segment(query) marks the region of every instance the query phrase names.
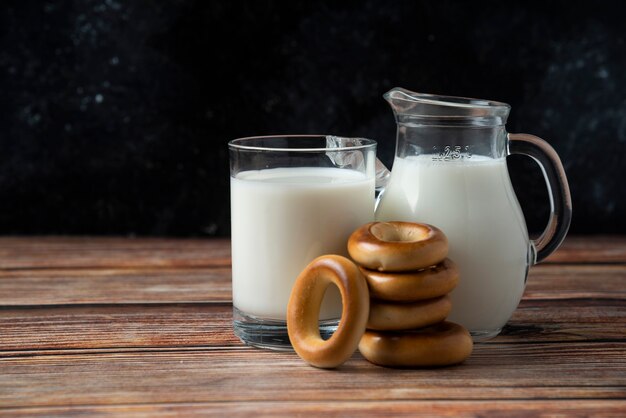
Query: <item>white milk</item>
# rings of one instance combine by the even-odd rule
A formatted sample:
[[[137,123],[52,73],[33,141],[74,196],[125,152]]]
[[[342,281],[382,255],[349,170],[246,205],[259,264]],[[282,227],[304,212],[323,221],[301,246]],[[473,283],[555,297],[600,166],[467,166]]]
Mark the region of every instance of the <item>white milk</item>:
[[[303,168],[281,168],[241,172],[235,178],[231,178],[231,203],[233,286],[233,302],[235,307],[246,314],[271,319],[285,320],[287,306],[292,286],[296,278],[306,265],[316,257],[325,254],[339,254],[347,256],[347,239],[357,227],[374,219],[374,180],[357,171],[333,168]],[[341,314],[341,298],[335,286],[331,286],[326,294],[320,314],[321,319],[339,318]]]
[[[448,319],[463,325],[473,332],[498,330],[505,324],[516,308],[524,290],[529,251],[528,236],[524,219],[511,185],[505,158],[496,160],[485,157],[472,156],[471,160],[434,162],[426,155],[395,160],[390,183],[384,193],[376,212],[376,220],[397,220],[429,223],[439,227],[448,237],[450,246],[449,257],[458,264],[460,271],[459,285],[452,293],[452,312]]]

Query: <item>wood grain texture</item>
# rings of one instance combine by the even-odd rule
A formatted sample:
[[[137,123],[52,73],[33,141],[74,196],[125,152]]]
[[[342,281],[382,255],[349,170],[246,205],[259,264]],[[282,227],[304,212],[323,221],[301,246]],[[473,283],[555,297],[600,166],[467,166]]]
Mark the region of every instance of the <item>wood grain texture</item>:
[[[197,302],[229,302],[231,298],[231,271],[229,267],[198,267],[184,268],[162,267],[129,268],[24,269],[0,271],[0,306],[90,304],[176,303]],[[542,264],[531,267],[524,299],[582,298],[624,299],[626,295],[626,264],[601,264],[579,265]]]
[[[187,267],[192,266],[230,266],[230,241],[226,239],[185,239],[94,237],[0,237],[0,269],[49,268],[105,268],[165,266]],[[602,236],[600,237],[568,237],[559,249],[545,261],[549,263],[626,263],[626,236]]]
[[[146,267],[147,268],[53,269],[0,271],[0,306],[38,305],[43,306],[58,305],[164,303],[231,302],[231,271],[229,267],[217,267],[213,268],[201,267],[194,268]]]
[[[76,306],[21,309],[17,308],[0,310],[0,355],[11,356],[27,350],[94,349],[98,350],[114,348],[143,350],[149,348],[192,347],[244,347],[232,334],[232,309],[230,304],[153,304],[149,305],[109,305],[84,307]],[[574,342],[607,341],[626,342],[626,305],[623,301],[607,300],[557,300],[524,300],[500,336],[487,343],[498,343],[502,342],[524,344],[535,342]]]
[[[531,267],[523,299],[554,299],[559,298],[563,299],[576,298],[594,298],[626,300],[626,264],[602,264],[578,265],[540,264]]]
[[[0,404],[6,407],[166,402],[262,401],[291,401],[462,399],[524,399],[531,398],[554,399],[613,399],[626,397],[626,343],[578,343],[574,344],[485,344],[477,345],[474,354],[461,366],[437,369],[405,370],[387,369],[370,364],[357,354],[337,370],[319,370],[306,365],[296,354],[253,349],[239,350],[199,350],[192,352],[146,352],[58,355],[7,358],[0,359]]]
[[[553,263],[626,263],[626,236],[615,236],[568,236],[558,250],[547,258],[544,262]]]
[[[1,237],[0,242],[0,269],[70,268],[112,268],[151,267],[230,266],[230,241],[226,239],[185,239],[90,237]]]
[[[90,306],[86,307],[72,306],[53,308],[7,309],[0,310],[0,356],[3,351],[57,349],[90,349],[144,347],[225,346],[242,345],[232,332],[232,308],[230,304],[205,304],[159,305],[148,305]]]
[[[318,416],[331,417],[356,417],[360,416],[397,417],[433,416],[466,418],[471,417],[497,418],[502,417],[522,418],[527,417],[605,417],[623,418],[626,414],[626,400],[538,400],[526,399],[524,400],[500,400],[478,401],[451,400],[439,401],[344,401],[322,402],[317,401],[297,402],[274,402],[270,401],[236,402],[161,403],[137,405],[41,407],[13,408],[2,410],[6,414],[17,417],[61,417],[74,416],[109,417],[114,416],[168,418],[185,416],[270,417]]]

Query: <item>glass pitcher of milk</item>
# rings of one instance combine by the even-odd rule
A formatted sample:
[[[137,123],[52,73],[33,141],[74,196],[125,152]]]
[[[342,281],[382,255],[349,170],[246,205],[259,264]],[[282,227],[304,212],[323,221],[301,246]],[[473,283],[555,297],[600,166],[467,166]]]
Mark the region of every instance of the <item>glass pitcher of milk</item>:
[[[508,134],[504,127],[511,107],[504,103],[466,98],[422,94],[395,87],[383,96],[392,107],[397,123],[397,141],[392,173],[379,197],[375,218],[380,221],[409,221],[433,224],[443,230],[449,239],[449,257],[458,264],[461,274],[459,285],[452,293],[452,311],[449,320],[465,325],[477,342],[496,336],[512,315],[522,297],[529,267],[550,255],[562,242],[569,228],[572,208],[568,183],[559,157],[550,145],[538,137],[524,134]],[[522,154],[532,157],[542,169],[548,188],[551,206],[550,218],[544,233],[536,240],[529,240],[524,218],[510,181],[505,157],[512,154]]]

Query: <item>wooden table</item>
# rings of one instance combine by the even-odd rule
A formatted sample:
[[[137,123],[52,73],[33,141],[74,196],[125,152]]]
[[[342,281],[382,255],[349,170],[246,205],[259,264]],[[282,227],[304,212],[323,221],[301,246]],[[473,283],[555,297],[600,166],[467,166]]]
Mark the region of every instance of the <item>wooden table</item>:
[[[229,240],[122,239],[118,238],[0,238],[0,414],[20,416],[60,416],[88,414],[135,416],[186,416],[214,412],[224,416],[247,415],[287,416],[328,413],[339,415],[414,415],[418,412],[450,416],[514,416],[564,414],[626,416],[626,237],[571,238],[547,263],[532,268],[524,299],[502,335],[491,341],[476,345],[473,355],[461,366],[439,369],[394,370],[371,365],[357,353],[341,368],[330,371],[311,368],[292,353],[264,351],[243,346],[232,334]]]

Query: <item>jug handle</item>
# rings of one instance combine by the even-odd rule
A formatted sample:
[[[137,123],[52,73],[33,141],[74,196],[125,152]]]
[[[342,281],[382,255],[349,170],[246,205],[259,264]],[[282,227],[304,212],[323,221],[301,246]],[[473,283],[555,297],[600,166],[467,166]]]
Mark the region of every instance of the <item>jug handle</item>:
[[[535,249],[535,258],[534,263],[539,263],[557,249],[567,234],[571,222],[572,210],[572,205],[569,187],[565,172],[559,157],[554,149],[545,141],[537,136],[526,134],[508,134],[508,155],[517,154],[529,156],[537,162],[542,170],[547,186],[550,203],[550,214],[548,224],[539,238],[532,241]]]

